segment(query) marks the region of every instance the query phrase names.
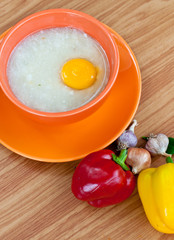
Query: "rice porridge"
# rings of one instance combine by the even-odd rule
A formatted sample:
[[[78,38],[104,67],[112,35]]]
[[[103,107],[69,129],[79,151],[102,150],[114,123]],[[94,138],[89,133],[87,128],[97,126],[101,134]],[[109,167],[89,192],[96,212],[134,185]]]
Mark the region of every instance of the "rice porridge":
[[[75,109],[87,103],[96,97],[104,88],[107,83],[109,76],[109,65],[107,57],[103,49],[98,42],[85,33],[77,29],[66,27],[61,28],[55,28],[45,29],[28,36],[15,47],[9,59],[7,67],[7,75],[10,87],[17,98],[24,104],[29,107],[40,111],[51,112],[63,112]],[[73,59],[76,65],[82,63],[82,65],[88,63],[89,67],[94,66],[93,68],[96,69],[95,80],[91,85],[80,89],[73,88],[64,83],[62,80],[61,72],[63,67],[68,61]],[[85,68],[89,70],[84,72],[84,78],[90,72],[89,68]],[[67,77],[66,71],[64,76]],[[65,69],[69,69],[67,65]],[[83,81],[83,77],[81,77],[81,81]],[[95,77],[92,75],[91,79]]]

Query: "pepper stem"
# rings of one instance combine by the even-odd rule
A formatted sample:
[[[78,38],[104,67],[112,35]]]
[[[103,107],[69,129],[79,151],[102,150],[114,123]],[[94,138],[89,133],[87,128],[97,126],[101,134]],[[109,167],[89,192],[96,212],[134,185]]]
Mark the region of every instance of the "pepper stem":
[[[166,160],[167,163],[174,163],[172,158],[171,157],[167,157]]]
[[[127,150],[126,149],[122,149],[119,156],[118,157],[114,154],[112,154],[113,160],[123,168],[123,170],[128,171],[131,169],[125,164],[125,161],[127,157]]]

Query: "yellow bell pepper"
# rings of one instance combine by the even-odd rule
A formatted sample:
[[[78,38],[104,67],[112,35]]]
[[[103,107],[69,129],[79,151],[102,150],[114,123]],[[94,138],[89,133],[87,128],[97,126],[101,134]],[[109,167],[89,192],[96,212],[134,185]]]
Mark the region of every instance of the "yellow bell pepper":
[[[152,226],[157,230],[161,232],[166,233],[174,234],[174,163],[168,163],[156,168],[151,168],[144,170],[139,174],[138,179],[138,191],[147,217]]]

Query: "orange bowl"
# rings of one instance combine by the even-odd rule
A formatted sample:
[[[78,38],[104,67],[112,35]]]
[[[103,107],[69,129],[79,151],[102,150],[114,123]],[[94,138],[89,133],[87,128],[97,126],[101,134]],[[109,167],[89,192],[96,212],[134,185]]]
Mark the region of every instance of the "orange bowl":
[[[124,39],[119,34],[108,28],[117,44],[120,55],[120,67],[117,79],[112,88],[109,95],[98,110],[83,120],[70,123],[60,123],[55,121],[51,124],[42,124],[38,121],[34,121],[23,114],[19,114],[16,105],[11,102],[2,91],[0,87],[0,107],[1,111],[0,124],[0,143],[2,144],[11,150],[23,156],[36,160],[47,162],[65,162],[79,159],[84,157],[88,154],[106,147],[119,137],[123,131],[127,128],[134,116],[140,100],[141,92],[141,77],[139,65],[131,49]],[[0,36],[0,41],[6,35],[8,31],[7,31]]]
[[[110,91],[113,85],[116,80],[118,74],[120,58],[119,57],[119,53],[117,45],[112,35],[108,29],[104,25],[94,18],[84,13],[72,10],[64,9],[52,9],[36,13],[25,18],[18,23],[13,27],[10,30],[4,38],[0,46],[0,51],[1,55],[0,60],[0,84],[2,89],[5,94],[15,105],[20,112],[28,116],[34,120],[40,120],[45,122],[56,121],[68,122],[80,120],[86,117],[96,110],[103,102]],[[45,112],[38,111],[30,108],[21,103],[15,96],[9,86],[6,71],[8,60],[11,53],[18,43],[26,37],[31,34],[37,31],[44,29],[58,27],[67,27],[67,26],[79,29],[85,32],[97,41],[98,41],[105,51],[109,61],[110,70],[110,74],[108,82],[104,90],[94,99],[88,103],[81,107],[70,111],[64,112],[53,113]]]

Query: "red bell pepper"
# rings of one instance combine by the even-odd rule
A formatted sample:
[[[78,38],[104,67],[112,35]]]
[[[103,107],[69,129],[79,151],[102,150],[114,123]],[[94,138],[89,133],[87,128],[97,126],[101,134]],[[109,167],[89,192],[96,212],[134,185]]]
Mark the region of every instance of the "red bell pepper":
[[[95,207],[103,207],[119,203],[123,201],[129,197],[132,193],[135,187],[136,183],[135,177],[128,167],[125,162],[127,155],[127,150],[123,149],[118,157],[115,155],[113,151],[106,149],[89,154],[80,162],[75,171],[72,180],[72,191],[76,198],[86,201],[91,205]]]

